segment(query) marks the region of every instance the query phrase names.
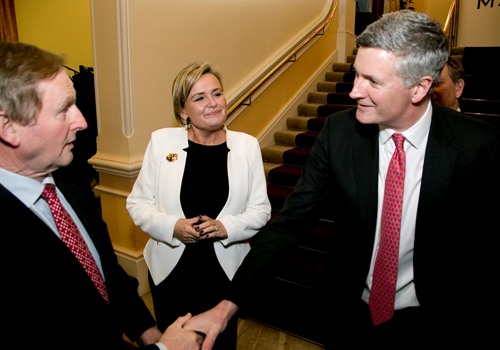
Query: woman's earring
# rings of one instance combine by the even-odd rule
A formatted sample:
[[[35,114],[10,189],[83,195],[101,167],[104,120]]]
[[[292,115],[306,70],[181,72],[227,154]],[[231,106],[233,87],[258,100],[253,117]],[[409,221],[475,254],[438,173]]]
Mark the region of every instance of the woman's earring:
[[[187,128],[187,130],[191,128],[191,123],[189,117],[187,117],[184,121],[184,126],[186,130]]]

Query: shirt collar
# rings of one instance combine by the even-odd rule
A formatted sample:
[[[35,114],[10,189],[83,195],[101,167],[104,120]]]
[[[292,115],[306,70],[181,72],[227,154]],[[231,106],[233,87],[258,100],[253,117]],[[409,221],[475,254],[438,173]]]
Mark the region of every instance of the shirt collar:
[[[45,178],[42,183],[36,180],[26,176],[14,173],[0,167],[0,183],[15,196],[26,206],[30,207],[39,199],[44,187],[45,183],[54,183],[54,180],[51,175]]]
[[[432,105],[429,100],[427,108],[422,117],[412,126],[406,130],[402,133],[405,137],[409,144],[418,149],[422,144],[426,137],[429,131],[431,122],[432,112]],[[381,144],[384,144],[391,139],[392,135],[396,132],[392,129],[387,128],[380,131],[379,136],[379,140]]]

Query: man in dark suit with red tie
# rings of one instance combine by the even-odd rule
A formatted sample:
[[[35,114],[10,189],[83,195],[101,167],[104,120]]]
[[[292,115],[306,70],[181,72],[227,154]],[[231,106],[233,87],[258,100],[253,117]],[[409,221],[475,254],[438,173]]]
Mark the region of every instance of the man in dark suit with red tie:
[[[1,309],[2,325],[2,343],[14,348],[84,349],[115,350],[125,349],[124,335],[150,349],[186,350],[199,348],[200,336],[182,327],[191,315],[182,316],[162,334],[156,327],[155,320],[138,294],[136,286],[118,263],[104,222],[101,216],[87,178],[67,167],[73,159],[72,148],[77,132],[86,128],[86,121],[75,104],[75,92],[70,79],[64,70],[61,57],[27,44],[6,42],[0,42],[0,189],[1,225],[4,268],[3,278],[4,298]],[[84,239],[77,253],[70,250],[77,236],[71,236],[68,243],[62,239],[72,220],[75,226],[71,233]],[[48,203],[53,200],[62,205],[53,216]],[[55,190],[54,197],[41,196],[45,185]],[[70,218],[58,215],[68,211]],[[93,279],[102,283],[94,284]]]
[[[232,281],[232,293],[212,309],[193,317],[186,325],[207,334],[202,349],[209,350],[217,335],[239,308],[242,312],[251,307],[256,293],[261,293],[259,281],[275,266],[280,252],[294,244],[300,234],[308,234],[311,224],[326,207],[336,226],[328,250],[328,279],[325,283],[326,302],[323,319],[302,321],[317,324],[325,333],[326,349],[410,349],[427,347],[449,349],[499,347],[499,306],[494,285],[499,272],[500,198],[500,131],[495,127],[452,110],[431,104],[430,96],[449,54],[448,38],[438,23],[422,13],[403,10],[386,14],[357,37],[358,51],[354,65],[355,79],[350,97],[357,100],[357,107],[330,115],[316,140],[299,181],[276,218],[257,235],[249,252]],[[400,151],[404,163],[404,189],[399,214],[384,224],[388,169],[397,145],[392,140],[398,133],[403,144]],[[387,259],[379,277],[376,273],[379,257],[385,254],[385,245],[396,246],[398,255]],[[397,230],[400,238],[386,237],[385,226],[390,226],[393,235]],[[396,277],[387,274],[393,267],[397,269]],[[289,317],[294,317],[292,304]],[[388,199],[395,203],[397,195]]]

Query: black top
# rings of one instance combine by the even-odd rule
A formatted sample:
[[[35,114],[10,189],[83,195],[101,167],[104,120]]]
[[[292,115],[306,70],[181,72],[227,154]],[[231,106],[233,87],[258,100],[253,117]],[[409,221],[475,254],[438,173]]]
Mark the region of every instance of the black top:
[[[200,215],[207,215],[212,218],[215,219],[227,201],[229,190],[229,186],[227,170],[227,157],[229,150],[226,143],[213,146],[206,146],[189,141],[189,147],[184,150],[188,153],[180,195],[181,204],[186,218],[190,218]]]

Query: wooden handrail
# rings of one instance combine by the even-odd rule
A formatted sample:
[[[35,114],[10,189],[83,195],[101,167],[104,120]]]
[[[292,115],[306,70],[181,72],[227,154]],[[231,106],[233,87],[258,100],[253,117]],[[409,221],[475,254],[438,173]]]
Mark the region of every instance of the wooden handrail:
[[[459,6],[460,2],[456,0],[453,0],[450,6],[443,30],[448,35],[450,43],[450,47],[452,48],[457,46],[458,20],[459,16]]]
[[[325,27],[329,24],[335,12],[338,2],[339,1],[332,1],[330,11],[322,22],[308,34],[293,48],[280,57],[276,63],[253,82],[248,88],[243,91],[232,101],[228,105],[228,115],[230,115],[243,105],[248,105],[247,100],[267,81],[275,74],[287,63],[292,61],[291,59],[301,50],[308,45],[309,42],[317,35],[322,35]]]

